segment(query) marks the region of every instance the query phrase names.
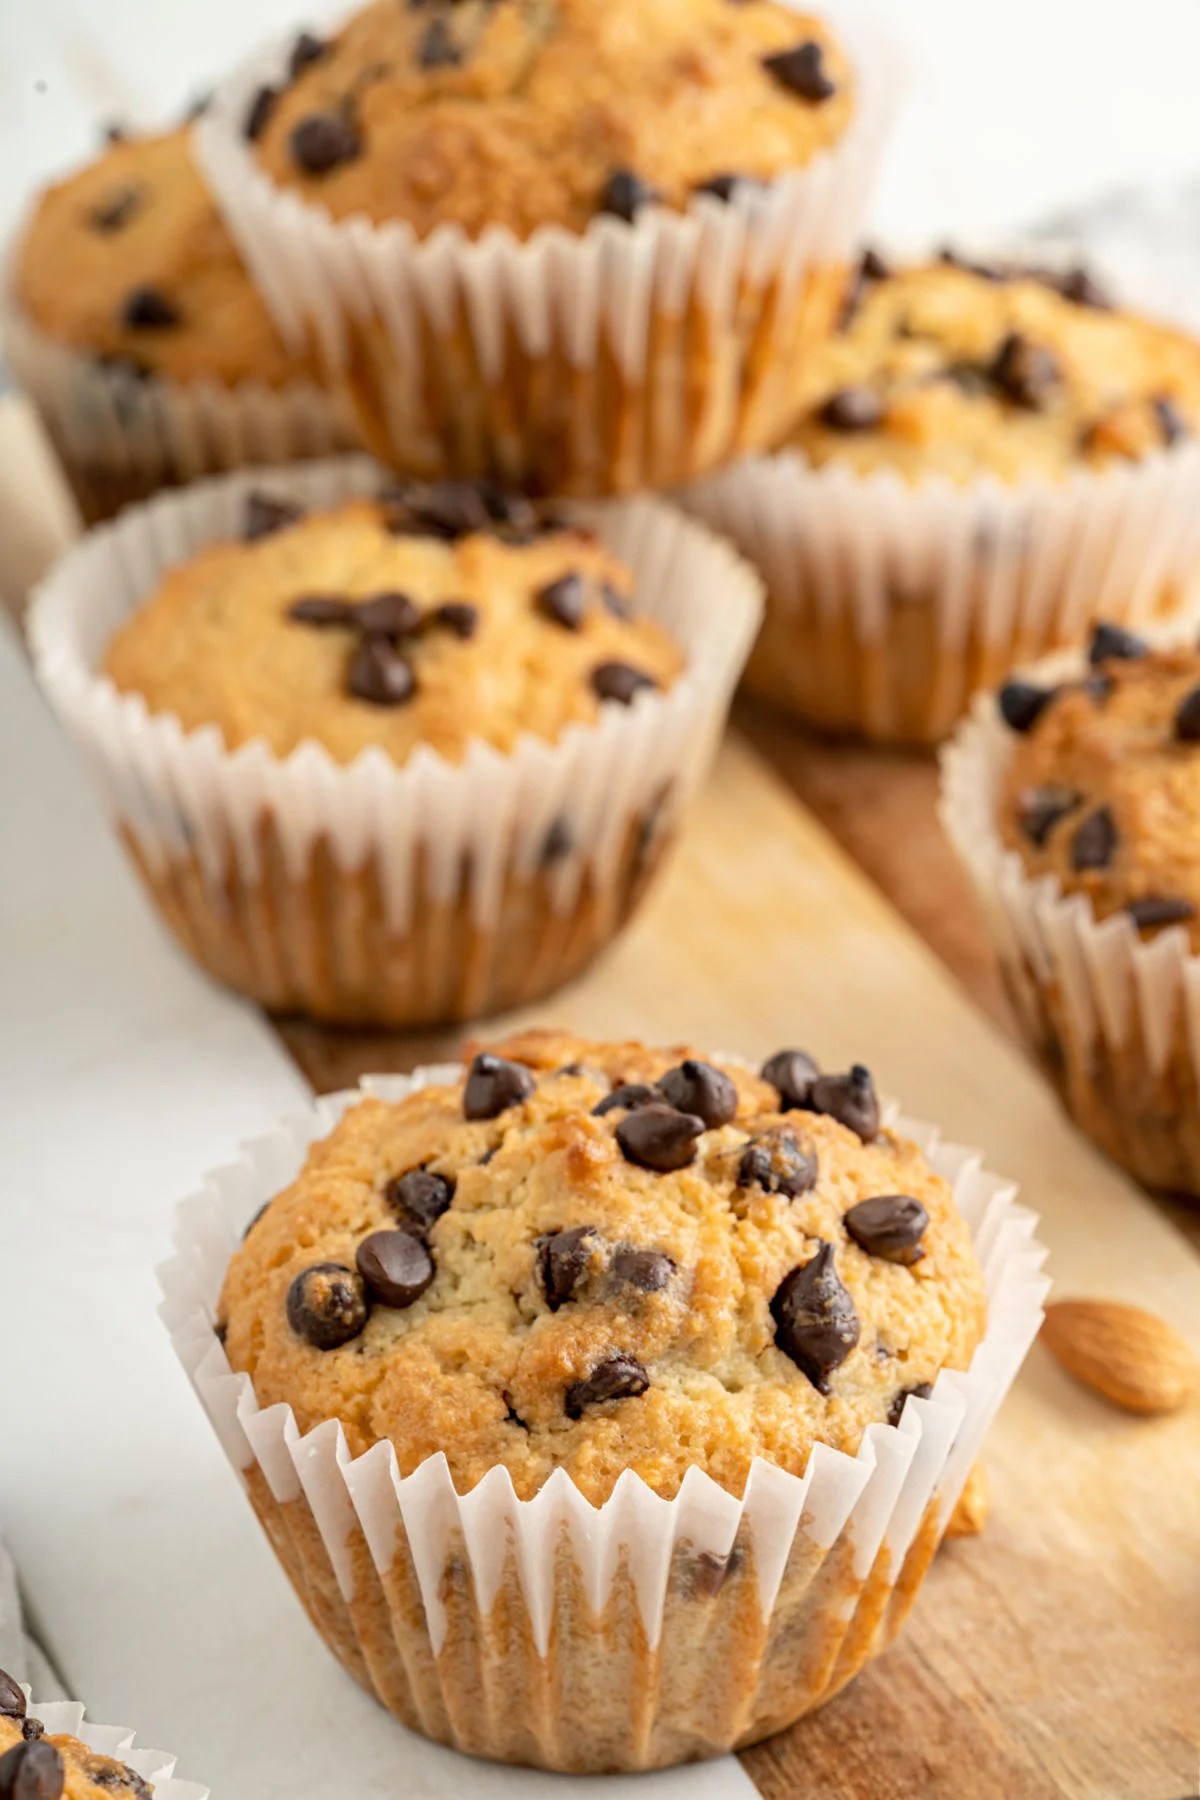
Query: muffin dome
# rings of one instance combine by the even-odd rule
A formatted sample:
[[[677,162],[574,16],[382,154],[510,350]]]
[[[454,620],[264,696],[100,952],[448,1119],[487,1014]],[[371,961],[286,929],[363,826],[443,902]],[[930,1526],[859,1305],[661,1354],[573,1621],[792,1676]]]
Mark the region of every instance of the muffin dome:
[[[364,1099],[310,1153],[302,1173],[253,1223],[226,1276],[217,1325],[232,1367],[251,1376],[259,1405],[290,1404],[302,1431],[337,1417],[355,1454],[390,1439],[404,1475],[441,1450],[461,1492],[501,1464],[527,1498],[559,1467],[597,1504],[631,1468],[662,1496],[674,1496],[691,1465],[740,1494],[755,1456],[801,1474],[817,1441],[853,1453],[867,1425],[898,1419],[907,1394],[926,1391],[943,1367],[967,1368],[985,1325],[984,1287],[965,1222],[915,1146],[880,1125],[869,1072],[823,1076],[801,1051],[773,1057],[759,1077],[688,1051],[586,1041],[558,1032],[529,1032],[478,1054],[457,1083],[421,1089],[398,1104]]]
[[[843,134],[852,115],[852,83],[846,59],[824,25],[767,0],[746,7],[723,0],[609,0],[466,0],[460,4],[406,5],[381,0],[358,13],[325,44],[304,36],[291,57],[292,78],[282,92],[260,90],[244,122],[267,174],[340,218],[362,213],[375,222],[405,220],[421,238],[448,222],[475,236],[498,224],[523,239],[544,223],[581,231],[604,210],[629,217],[648,200],[683,208],[699,187],[727,199],[733,178],[765,179],[806,164]]]

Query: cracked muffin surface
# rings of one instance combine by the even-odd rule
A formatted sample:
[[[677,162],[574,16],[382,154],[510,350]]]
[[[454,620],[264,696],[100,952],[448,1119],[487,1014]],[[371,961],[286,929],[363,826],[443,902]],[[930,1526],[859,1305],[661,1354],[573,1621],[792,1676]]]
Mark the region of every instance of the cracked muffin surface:
[[[250,1374],[260,1406],[288,1402],[302,1432],[336,1417],[354,1454],[390,1439],[404,1475],[441,1450],[461,1492],[501,1464],[527,1498],[561,1467],[591,1501],[602,1503],[627,1468],[669,1498],[693,1465],[740,1494],[755,1456],[801,1474],[815,1442],[854,1452],[867,1425],[897,1421],[907,1395],[927,1392],[943,1367],[966,1369],[985,1327],[985,1291],[965,1221],[915,1145],[879,1125],[878,1105],[867,1069],[823,1076],[802,1051],[780,1052],[759,1075],[680,1047],[660,1050],[533,1030],[479,1052],[458,1081],[422,1089],[398,1103],[364,1098],[310,1151],[302,1173],[255,1220],[227,1272],[216,1325],[233,1368]]]

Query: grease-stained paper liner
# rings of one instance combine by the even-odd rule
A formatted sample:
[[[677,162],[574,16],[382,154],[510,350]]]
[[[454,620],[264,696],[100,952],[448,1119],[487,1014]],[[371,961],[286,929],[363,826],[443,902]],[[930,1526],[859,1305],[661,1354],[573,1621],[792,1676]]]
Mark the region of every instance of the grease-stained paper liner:
[[[423,748],[400,768],[376,748],[343,767],[314,741],[279,759],[260,741],[230,753],[215,726],[185,734],[174,715],[152,715],[139,696],[122,696],[97,670],[115,628],[156,586],[164,571],[213,539],[239,536],[246,495],[259,490],[317,507],[381,489],[385,475],[365,457],[223,476],[132,510],[70,551],[35,595],[27,624],[38,674],[60,717],[85,751],[137,866],[179,938],[212,973],[269,1006],[336,1019],[401,1025],[464,1018],[522,1003],[566,979],[608,941],[632,911],[709,762],[762,607],[759,579],[726,544],[660,501],[642,498],[578,509],[634,573],[638,601],[683,647],[688,666],[670,691],[641,693],[630,707],[605,706],[597,723],[570,727],[555,744],[527,735],[506,755],[480,741],[458,766]]]
[[[942,756],[941,820],[948,837],[971,877],[1010,997],[1025,1033],[1074,1119],[1106,1152],[1148,1186],[1200,1196],[1200,957],[1191,951],[1186,928],[1176,925],[1144,941],[1124,912],[1099,921],[1086,895],[1065,895],[1055,876],[1028,877],[1019,853],[1005,847],[998,830],[998,806],[1015,739],[1000,719],[993,695],[981,695]],[[1040,661],[1028,672],[1033,680],[1054,681],[1083,674],[1086,655],[1069,651]]]
[[[359,439],[345,400],[308,379],[297,379],[277,388],[253,381],[230,387],[209,379],[186,383],[159,376],[142,376],[118,363],[107,363],[45,335],[22,312],[0,273],[0,341],[15,380],[34,403],[64,469],[83,517],[91,524],[163,489],[227,470],[327,456],[357,447]]]
[[[646,208],[635,224],[600,216],[581,234],[547,225],[522,243],[507,228],[491,227],[476,242],[448,224],[421,241],[403,221],[377,226],[361,215],[342,221],[271,183],[242,134],[247,107],[260,85],[285,81],[292,39],[260,51],[222,86],[195,134],[196,151],[223,217],[288,342],[317,338],[332,378],[347,384],[367,446],[403,472],[428,477],[492,474],[533,491],[593,495],[680,483],[770,440],[788,415],[809,347],[832,329],[898,91],[896,58],[881,24],[839,7],[830,20],[846,46],[857,85],[853,119],[840,141],[806,167],[759,188],[748,185],[728,203],[699,195],[685,214]]]
[[[27,1703],[28,1715],[41,1721],[48,1736],[68,1735],[76,1738],[94,1752],[120,1760],[153,1785],[155,1800],[209,1800],[210,1791],[207,1787],[174,1777],[176,1759],[172,1755],[146,1747],[135,1747],[134,1732],[124,1727],[105,1726],[86,1719],[84,1706],[78,1702],[61,1701],[34,1703],[28,1686],[21,1684]]]
[[[1083,640],[1097,616],[1137,626],[1196,608],[1200,555],[1200,446],[1193,442],[1148,456],[1140,463],[1074,474],[1060,483],[1031,478],[1009,486],[990,476],[959,487],[939,477],[911,485],[890,469],[864,476],[835,463],[816,470],[796,451],[751,458],[677,496],[685,508],[731,538],[762,571],[768,587],[768,612],[745,678],[752,691],[796,711],[818,727],[886,742],[936,743],[946,736],[976,690],[997,684],[1016,661]]]
[[[942,1372],[930,1400],[909,1400],[898,1426],[869,1427],[856,1457],[817,1445],[802,1479],[757,1460],[740,1500],[695,1467],[669,1502],[627,1471],[604,1506],[593,1508],[560,1469],[531,1501],[517,1500],[506,1470],[496,1467],[468,1494],[458,1495],[440,1453],[401,1480],[392,1446],[383,1442],[354,1460],[334,1420],[301,1437],[289,1406],[259,1407],[249,1377],[232,1373],[212,1328],[225,1270],[249,1218],[297,1174],[308,1149],[361,1094],[345,1091],[244,1148],[240,1163],[218,1171],[177,1211],[173,1258],[160,1269],[164,1321],[208,1414],[311,1618],[346,1667],[411,1727],[472,1754],[577,1771],[647,1768],[719,1753],[778,1729],[829,1697],[899,1630],[988,1427],[1038,1329],[1047,1285],[1034,1214],[1016,1203],[1014,1186],[983,1170],[978,1152],[940,1142],[933,1128],[895,1119],[953,1186],[983,1267],[988,1296],[988,1328],[968,1373]],[[364,1090],[394,1102],[421,1086],[460,1078],[456,1066],[365,1080]]]

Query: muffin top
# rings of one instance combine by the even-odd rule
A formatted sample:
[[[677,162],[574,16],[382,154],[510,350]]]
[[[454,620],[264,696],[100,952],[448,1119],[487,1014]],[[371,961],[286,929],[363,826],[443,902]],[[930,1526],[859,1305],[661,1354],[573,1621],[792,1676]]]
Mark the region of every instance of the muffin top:
[[[46,1734],[40,1721],[28,1714],[26,1698],[15,1680],[0,1669],[0,1794],[37,1800],[135,1800],[149,1800],[154,1788],[139,1773],[118,1759],[92,1751],[87,1745],[69,1734]]]
[[[1188,646],[1151,651],[1141,640],[1110,625],[1095,628],[1088,676],[1052,688],[1014,679],[1000,692],[1000,713],[1017,737],[1002,789],[999,824],[1004,843],[1019,853],[1030,876],[1055,875],[1064,893],[1086,895],[1099,919],[1125,911],[1145,938],[1171,925],[1185,925],[1194,951],[1200,950],[1200,652]]]
[[[275,387],[314,369],[285,348],[216,211],[188,149],[187,131],[181,128],[164,135],[113,141],[98,159],[43,193],[19,248],[14,277],[15,299],[34,324],[53,339],[139,374],[155,374],[183,381],[206,378],[228,385],[253,379]]]
[[[324,44],[303,33],[291,55],[289,79],[281,91],[263,88],[252,98],[243,125],[267,174],[339,217],[363,213],[374,221],[405,220],[420,238],[450,222],[476,237],[490,225],[505,226],[521,239],[546,223],[581,232],[599,212],[629,217],[650,200],[681,209],[699,187],[728,200],[732,179],[764,180],[807,163],[843,135],[852,111],[851,77],[845,56],[821,23],[766,0],[731,5],[731,0],[540,0],[376,0]]]
[[[679,648],[653,620],[635,616],[632,575],[589,531],[483,483],[404,487],[307,516],[262,494],[249,497],[242,541],[215,542],[167,573],[158,589],[121,627],[108,648],[103,669],[121,691],[141,694],[152,712],[174,713],[187,731],[216,724],[230,750],[258,738],[280,757],[314,739],[342,764],[375,745],[401,764],[422,744],[457,763],[478,740],[509,752],[524,732],[555,741],[571,723],[594,723],[604,703],[631,704],[644,691],[669,688],[684,666]]]
[[[593,1503],[603,1503],[626,1468],[669,1498],[693,1464],[738,1495],[757,1456],[799,1475],[817,1441],[853,1453],[866,1425],[897,1420],[908,1393],[926,1393],[942,1367],[967,1368],[985,1325],[985,1292],[967,1228],[948,1189],[911,1142],[880,1126],[868,1070],[824,1077],[801,1051],[780,1052],[758,1076],[685,1050],[586,1041],[559,1031],[529,1031],[479,1053],[458,1082],[420,1090],[398,1104],[361,1100],[310,1153],[300,1176],[257,1217],[227,1272],[216,1324],[233,1368],[251,1375],[259,1404],[290,1403],[302,1432],[336,1416],[355,1454],[390,1439],[404,1474],[443,1450],[460,1492],[502,1463],[525,1498],[561,1467]]]
[[[871,251],[864,259],[839,333],[815,356],[804,407],[786,440],[816,466],[842,462],[862,475],[888,467],[910,481],[936,475],[960,484],[989,474],[1011,483],[1027,477],[1060,480],[1075,470],[1137,461],[1191,436],[1200,424],[1200,342],[1110,305],[1094,280],[1082,269],[1063,274],[965,263],[949,254],[934,264],[891,270]]]

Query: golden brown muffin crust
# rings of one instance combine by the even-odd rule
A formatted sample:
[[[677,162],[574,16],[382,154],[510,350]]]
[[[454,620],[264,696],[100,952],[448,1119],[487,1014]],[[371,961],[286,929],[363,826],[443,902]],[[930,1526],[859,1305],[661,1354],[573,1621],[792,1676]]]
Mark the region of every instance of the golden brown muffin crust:
[[[1081,270],[1060,278],[946,261],[892,271],[868,253],[844,329],[815,357],[804,409],[785,440],[815,465],[843,464],[861,474],[891,468],[911,482],[935,475],[963,484],[991,473],[1007,483],[1037,476],[1057,481],[1077,470],[1140,460],[1192,434],[1200,423],[1200,343],[1132,313],[1111,309],[1095,282]]]
[[[1130,911],[1144,938],[1176,923],[1187,927],[1193,951],[1200,950],[1200,652],[1188,646],[1137,654],[1137,639],[1125,640],[1123,656],[1097,657],[1090,677],[1050,690],[1015,681],[1001,693],[1004,714],[1026,728],[1017,738],[1002,788],[999,825],[1004,844],[1018,852],[1030,876],[1054,875],[1065,894],[1085,894],[1099,919]]]
[[[44,1734],[35,1718],[15,1718],[0,1712],[0,1758],[17,1753],[23,1759],[29,1757],[34,1744],[51,1747],[59,1759],[58,1765],[44,1749],[31,1752],[38,1764],[36,1786],[28,1769],[22,1777],[29,1785],[19,1791],[50,1800],[61,1774],[62,1785],[56,1789],[63,1800],[150,1800],[154,1786],[120,1760],[93,1751],[85,1744],[69,1734]],[[0,1773],[8,1774],[0,1761]]]
[[[310,362],[287,352],[215,209],[189,151],[187,131],[182,128],[161,136],[114,141],[96,161],[44,191],[20,246],[15,271],[15,296],[36,327],[58,342],[136,370],[187,382],[207,378],[229,386],[252,380],[274,387],[314,372]]]
[[[217,542],[168,574],[155,594],[127,620],[110,645],[103,667],[121,691],[143,695],[151,711],[175,713],[187,731],[215,723],[230,749],[260,738],[280,757],[313,739],[344,764],[374,745],[401,764],[422,744],[459,763],[475,741],[509,752],[524,732],[555,741],[570,724],[595,722],[604,698],[622,700],[646,683],[669,689],[684,665],[680,650],[654,621],[633,616],[632,577],[587,530],[485,525],[450,538],[430,534],[405,501],[367,499],[304,518],[250,542]],[[480,490],[459,484],[414,493],[437,496],[433,510]],[[383,609],[383,632],[367,630],[367,604]],[[387,683],[396,679],[413,690],[389,702]],[[510,503],[535,519],[524,501]]]
[[[218,1324],[232,1366],[251,1375],[260,1405],[289,1402],[303,1431],[336,1416],[355,1454],[390,1439],[404,1475],[441,1450],[461,1492],[499,1463],[528,1498],[560,1467],[598,1504],[628,1467],[668,1497],[694,1464],[738,1494],[757,1455],[799,1474],[815,1441],[853,1452],[866,1425],[896,1418],[905,1396],[946,1367],[967,1368],[984,1326],[985,1293],[967,1229],[948,1188],[912,1144],[888,1130],[865,1140],[837,1118],[812,1111],[782,1111],[779,1089],[730,1064],[696,1063],[688,1049],[586,1041],[563,1032],[526,1032],[482,1054],[465,1082],[422,1089],[397,1105],[370,1098],[352,1106],[330,1136],[312,1147],[301,1175],[258,1218],[226,1273]],[[829,1331],[789,1339],[780,1304],[789,1276],[829,1258],[837,1301],[852,1310],[854,1345],[830,1348]],[[846,1214],[860,1201],[902,1194],[928,1216],[906,1264],[867,1251],[851,1233]],[[366,1240],[397,1248],[429,1260],[407,1305],[384,1304],[359,1282]],[[837,1079],[806,1092],[814,1105],[844,1091]],[[329,1319],[336,1347],[315,1347]]]
[[[764,0],[654,0],[464,0],[454,5],[380,1],[355,15],[285,89],[256,136],[257,154],[269,176],[340,217],[361,213],[375,221],[406,220],[422,238],[444,223],[458,223],[471,237],[499,224],[523,238],[545,223],[582,231],[602,207],[607,183],[619,172],[631,173],[672,207],[684,207],[698,185],[726,174],[765,179],[806,164],[843,135],[852,111],[852,81],[845,57],[822,23]],[[816,46],[773,72],[762,59]]]

